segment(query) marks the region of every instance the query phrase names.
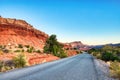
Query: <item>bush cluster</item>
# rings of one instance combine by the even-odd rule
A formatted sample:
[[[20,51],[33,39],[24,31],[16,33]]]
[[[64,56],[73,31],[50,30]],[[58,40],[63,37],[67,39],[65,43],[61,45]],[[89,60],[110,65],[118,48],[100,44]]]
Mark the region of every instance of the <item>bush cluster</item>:
[[[110,61],[111,65],[110,63],[110,71],[111,77],[117,78],[120,79],[120,47],[118,46],[114,47],[109,45],[105,45],[103,48],[99,49],[94,49],[94,48],[88,51],[88,52],[97,58],[101,59],[105,61]]]
[[[5,61],[0,61],[0,72],[6,71],[14,68],[15,67],[13,61],[12,60],[9,60]]]
[[[56,38],[56,35],[51,35],[47,40],[44,48],[44,52],[47,53],[52,54],[61,58],[67,57],[67,55],[63,49],[63,45],[58,42]]]
[[[18,44],[18,48],[23,48],[23,45],[22,44]]]
[[[93,48],[88,51],[88,52],[97,58],[101,59],[105,61],[116,61],[114,60],[119,61],[120,61],[120,47],[114,47],[109,45],[105,45],[103,48],[99,49],[95,49]]]
[[[26,60],[24,55],[23,54],[19,54],[18,56],[13,58],[13,61],[15,65],[15,67],[20,68],[20,67],[24,67],[26,64]]]

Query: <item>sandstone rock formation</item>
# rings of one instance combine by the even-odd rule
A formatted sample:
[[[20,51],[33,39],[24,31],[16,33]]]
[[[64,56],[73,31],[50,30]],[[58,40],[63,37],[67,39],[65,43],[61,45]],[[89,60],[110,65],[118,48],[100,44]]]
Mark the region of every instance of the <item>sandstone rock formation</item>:
[[[89,46],[84,44],[80,41],[73,41],[75,42],[65,43],[64,44],[64,48],[70,50],[70,49],[74,49],[83,50],[84,51],[85,50],[89,50],[90,49]]]
[[[48,35],[43,32],[36,29],[25,21],[23,20],[12,19],[8,18],[4,18],[0,17],[0,45],[19,45],[17,44],[28,45],[33,46],[34,48],[42,50],[44,46],[45,42],[48,37]]]

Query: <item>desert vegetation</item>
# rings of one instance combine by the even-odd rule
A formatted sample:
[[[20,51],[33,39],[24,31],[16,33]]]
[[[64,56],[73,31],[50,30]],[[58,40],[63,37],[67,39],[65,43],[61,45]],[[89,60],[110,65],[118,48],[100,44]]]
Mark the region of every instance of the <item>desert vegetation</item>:
[[[98,49],[93,48],[88,51],[88,52],[97,58],[102,60],[106,62],[109,62],[110,64],[110,76],[114,78],[119,78],[120,80],[120,46],[114,46],[106,45],[102,48]]]
[[[12,46],[10,45],[0,45],[0,56],[5,55],[3,54],[10,55],[10,54],[13,56],[7,56],[12,58],[13,59],[8,59],[0,60],[0,72],[2,72],[10,70],[16,68],[21,68],[27,66],[26,63],[27,65],[27,61],[25,60],[27,60],[24,54],[25,53],[34,53],[32,52],[36,53],[40,53],[39,54],[42,52],[38,49],[35,49],[35,48],[29,45],[25,45],[19,44],[17,46],[13,45]],[[15,56],[12,55],[13,53],[14,55]]]
[[[20,54],[14,57],[13,58],[12,60],[0,61],[0,72],[2,72],[10,70],[16,68],[21,68],[25,66],[26,66],[26,60],[24,55],[22,54]]]
[[[120,80],[120,62],[116,61],[112,62],[111,61],[110,68],[110,75],[115,78],[119,78]]]
[[[44,52],[47,53],[52,54],[61,58],[67,57],[67,55],[63,49],[63,45],[58,42],[56,36],[57,35],[51,35],[47,40],[44,48]]]
[[[40,53],[42,52],[38,49],[35,49],[33,46],[27,45],[18,44],[17,46],[13,45],[0,45],[0,54],[7,53],[17,53],[26,52],[30,53],[37,52],[35,53]]]
[[[20,68],[25,66],[26,64],[26,60],[24,54],[21,54],[17,55],[17,56],[13,58],[13,62],[16,68]]]

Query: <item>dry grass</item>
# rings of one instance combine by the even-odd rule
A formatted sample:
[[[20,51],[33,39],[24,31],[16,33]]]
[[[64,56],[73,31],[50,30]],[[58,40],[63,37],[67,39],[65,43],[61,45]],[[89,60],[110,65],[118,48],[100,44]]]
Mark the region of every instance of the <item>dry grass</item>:
[[[111,62],[110,67],[110,73],[111,77],[120,79],[120,62],[114,61],[115,62]]]

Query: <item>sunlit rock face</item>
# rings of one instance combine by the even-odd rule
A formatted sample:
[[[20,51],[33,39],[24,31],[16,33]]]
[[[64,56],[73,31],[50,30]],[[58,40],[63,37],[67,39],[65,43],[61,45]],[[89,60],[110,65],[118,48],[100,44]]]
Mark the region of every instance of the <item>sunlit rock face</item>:
[[[23,20],[12,19],[8,18],[4,18],[0,17],[0,45],[16,45],[20,44],[24,45],[28,45],[32,46],[37,49],[43,50],[43,48],[45,44],[46,40],[48,37],[49,36],[45,33],[36,29],[25,21]]]
[[[64,48],[79,48],[77,49],[82,48],[83,48],[87,46],[87,45],[84,44],[80,41],[73,41],[75,42],[65,43],[64,44]]]

